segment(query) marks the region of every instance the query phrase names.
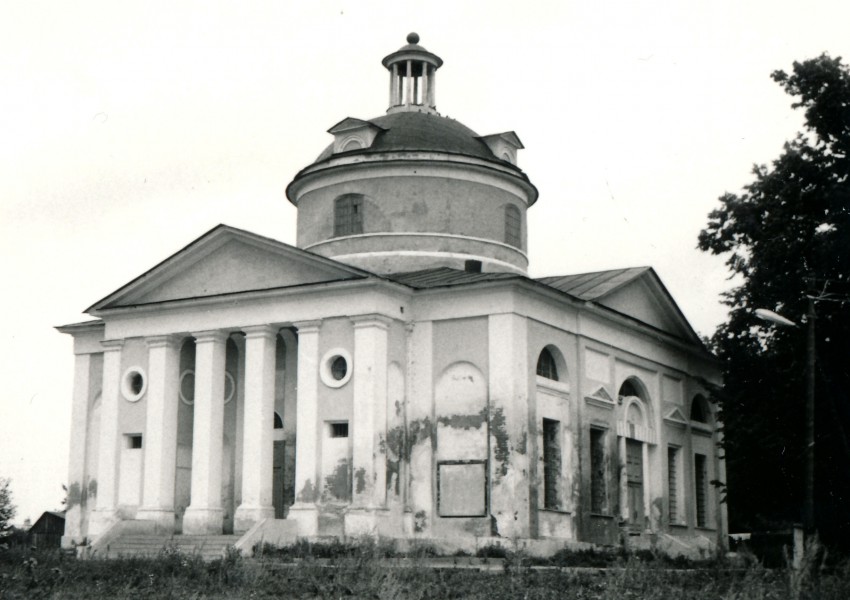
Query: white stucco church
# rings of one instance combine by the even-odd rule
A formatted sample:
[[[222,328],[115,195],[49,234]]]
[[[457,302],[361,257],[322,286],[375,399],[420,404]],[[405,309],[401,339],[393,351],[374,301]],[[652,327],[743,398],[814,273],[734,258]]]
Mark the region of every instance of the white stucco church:
[[[317,159],[295,175],[285,194],[298,210],[296,247],[221,224],[86,310],[95,320],[57,328],[74,338],[75,365],[66,547],[143,532],[159,535],[233,535],[235,539],[375,535],[468,547],[505,539],[553,547],[574,542],[655,544],[674,549],[723,547],[727,531],[725,509],[711,481],[725,479],[715,419],[705,384],[719,382],[719,369],[651,267],[634,268],[533,279],[527,275],[527,214],[539,193],[517,162],[522,143],[514,131],[481,136],[435,110],[436,73],[443,63],[411,34],[406,45],[382,59],[390,80],[387,114],[371,119],[345,118],[328,129],[334,140]]]

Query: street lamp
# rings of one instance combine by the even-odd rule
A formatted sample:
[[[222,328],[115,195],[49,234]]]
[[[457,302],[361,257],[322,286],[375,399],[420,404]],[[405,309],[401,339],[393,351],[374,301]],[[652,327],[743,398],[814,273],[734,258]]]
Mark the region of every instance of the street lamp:
[[[815,423],[815,365],[816,357],[815,334],[815,297],[807,295],[808,303],[806,317],[806,395],[805,418],[805,489],[803,509],[803,522],[804,530],[809,534],[815,532],[814,513],[814,469]],[[760,308],[754,311],[757,318],[785,327],[799,327],[798,324],[768,309]]]

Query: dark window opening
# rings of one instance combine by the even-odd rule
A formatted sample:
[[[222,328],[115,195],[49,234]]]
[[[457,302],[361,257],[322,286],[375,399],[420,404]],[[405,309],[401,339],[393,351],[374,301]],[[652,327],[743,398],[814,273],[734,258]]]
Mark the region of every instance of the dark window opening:
[[[336,198],[334,209],[334,236],[341,236],[358,234],[363,233],[363,219],[362,208],[363,210],[362,196],[354,194],[349,194]]]
[[[544,499],[544,509],[560,509],[558,486],[561,470],[561,449],[559,436],[560,430],[560,422],[555,420],[543,419],[543,425]]]
[[[505,243],[517,247],[521,247],[521,217],[519,209],[515,206],[510,204],[505,207]]]
[[[138,372],[133,372],[130,376],[130,388],[133,394],[136,395],[140,394],[143,388],[144,381],[142,375]]]
[[[330,423],[330,436],[333,438],[347,438],[349,434],[348,422],[339,422],[337,423]]]
[[[539,355],[536,372],[540,376],[552,380],[557,381],[559,380],[556,363],[552,354],[549,350],[544,348]]]
[[[337,356],[332,360],[331,367],[331,374],[334,380],[340,381],[346,376],[347,372],[347,362],[345,358],[341,356]]]
[[[142,434],[132,435],[127,436],[128,438],[128,448],[133,449],[140,449],[143,447],[142,438]]]
[[[696,522],[697,527],[705,527],[707,523],[707,460],[705,455],[699,454],[695,454],[695,464]]]
[[[602,513],[606,511],[607,495],[605,470],[605,431],[603,430],[592,428],[590,432],[590,458],[591,480],[591,512],[598,513]]]
[[[690,419],[697,422],[704,423],[709,423],[708,411],[705,399],[701,396],[697,396],[692,400]]]
[[[281,416],[276,412],[274,412],[274,423],[273,428],[276,429],[283,429],[283,422]]]
[[[619,392],[619,396],[624,397],[641,397],[636,387],[632,382],[627,380],[622,384]]]

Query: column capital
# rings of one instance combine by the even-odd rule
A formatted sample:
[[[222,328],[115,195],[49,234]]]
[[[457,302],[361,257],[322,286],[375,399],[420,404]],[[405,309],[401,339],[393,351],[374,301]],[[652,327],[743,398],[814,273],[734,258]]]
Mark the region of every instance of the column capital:
[[[229,332],[222,330],[209,330],[207,331],[195,332],[191,334],[195,339],[196,343],[225,343],[229,336]]]
[[[277,335],[279,328],[272,325],[264,324],[262,325],[243,326],[241,329],[247,339],[262,338],[273,338]]]
[[[125,343],[125,339],[111,339],[109,340],[103,340],[100,342],[103,347],[105,352],[116,351],[120,351]]]
[[[145,337],[145,343],[149,349],[154,348],[171,346],[175,347],[178,346],[181,339],[180,336],[169,334]]]
[[[355,329],[366,327],[376,327],[384,329],[388,328],[393,319],[383,315],[375,313],[359,315],[350,317]]]
[[[293,324],[296,328],[299,334],[318,333],[320,327],[322,322],[321,320],[311,320],[307,321],[303,321],[297,322]]]

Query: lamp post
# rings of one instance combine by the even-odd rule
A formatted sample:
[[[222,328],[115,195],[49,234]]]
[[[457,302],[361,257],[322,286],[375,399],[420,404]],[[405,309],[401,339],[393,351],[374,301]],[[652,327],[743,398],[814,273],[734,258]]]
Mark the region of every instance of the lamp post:
[[[815,445],[815,368],[816,364],[815,325],[815,298],[807,294],[806,333],[806,373],[805,377],[806,391],[805,420],[805,444],[804,465],[805,469],[804,480],[805,484],[803,510],[803,526],[806,533],[810,534],[815,532],[814,511],[814,467]],[[768,309],[759,308],[754,311],[756,316],[761,319],[785,327],[799,327],[798,324]]]

